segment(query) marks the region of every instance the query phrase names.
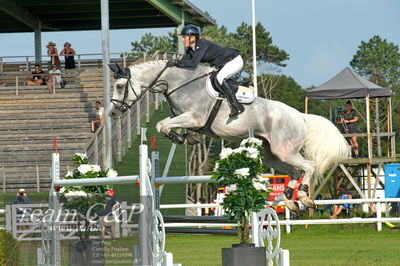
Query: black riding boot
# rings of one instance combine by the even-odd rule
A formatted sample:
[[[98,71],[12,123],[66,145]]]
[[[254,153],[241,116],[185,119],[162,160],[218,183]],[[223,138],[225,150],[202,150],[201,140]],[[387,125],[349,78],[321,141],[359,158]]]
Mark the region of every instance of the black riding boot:
[[[238,101],[234,92],[234,90],[225,79],[224,79],[221,85],[223,85],[221,87],[226,98],[227,99],[231,109],[231,114],[230,112],[229,117],[232,117],[237,115],[243,112],[244,111],[244,107]]]

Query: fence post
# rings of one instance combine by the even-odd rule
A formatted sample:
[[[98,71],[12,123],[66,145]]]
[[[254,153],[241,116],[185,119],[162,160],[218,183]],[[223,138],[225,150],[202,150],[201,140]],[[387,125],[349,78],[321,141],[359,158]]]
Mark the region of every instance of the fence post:
[[[376,218],[380,219],[382,218],[381,214],[382,214],[381,202],[377,202],[376,205]],[[382,222],[377,222],[376,229],[377,227],[377,231],[381,231],[382,229]]]
[[[36,171],[37,183],[36,181],[37,188],[37,192],[40,192],[40,178],[39,167],[40,166],[36,165]]]
[[[123,55],[123,67],[126,67],[126,52],[124,52]]]
[[[3,193],[6,193],[6,180],[5,171],[4,162],[2,162],[2,181],[3,189]]]
[[[3,59],[4,58],[0,57],[0,72],[3,72]]]
[[[8,232],[12,232],[12,219],[11,206],[9,205],[5,205],[5,228]]]
[[[19,86],[18,82],[19,84],[18,76],[16,76],[16,93],[17,97],[19,94],[18,93]]]
[[[150,103],[149,96],[150,98],[149,91],[147,90],[145,95],[146,105],[146,123],[149,123],[150,121],[150,117],[149,119],[150,113],[149,115],[150,111]]]
[[[128,141],[127,139],[128,145],[129,150],[132,146],[131,144],[132,140],[131,142],[132,138],[131,140],[132,135],[131,137],[132,132],[131,123],[131,110],[128,110],[127,117],[127,135]]]
[[[81,56],[79,55],[77,55],[78,61],[77,59],[78,63],[78,70],[81,71]]]
[[[56,89],[55,78],[56,78],[54,74],[53,76],[53,81],[52,79],[53,87],[53,96],[55,93]]]
[[[29,58],[30,57],[26,56],[26,70],[29,71]]]
[[[93,149],[94,155],[94,161],[98,166],[99,164],[98,148],[98,136],[97,134],[94,140],[94,144],[92,145],[94,145]]]
[[[117,145],[117,158],[120,163],[122,160],[122,124],[121,119],[119,119],[116,121]]]
[[[136,110],[137,126],[136,124],[137,133],[138,137],[141,133],[141,113],[140,115],[141,107],[141,101],[137,101],[136,104]]]
[[[106,168],[107,163],[106,159],[107,161],[107,155],[106,151],[107,153],[106,136],[106,130],[104,126],[102,129],[102,167],[105,168]]]
[[[290,211],[285,205],[285,219],[286,221],[290,221]],[[290,224],[287,224],[286,227],[286,233],[290,233],[291,232],[291,228]]]

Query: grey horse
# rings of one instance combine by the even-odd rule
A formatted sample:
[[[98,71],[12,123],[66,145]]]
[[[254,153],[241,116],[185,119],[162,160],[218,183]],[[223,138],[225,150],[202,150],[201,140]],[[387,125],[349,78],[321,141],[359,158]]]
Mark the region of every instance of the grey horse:
[[[223,100],[218,112],[209,128],[203,128],[207,121],[217,100],[210,97],[205,88],[207,79],[213,68],[200,65],[195,69],[167,68],[165,60],[151,61],[125,68],[117,66],[109,66],[115,73],[116,80],[109,115],[114,119],[118,118],[142,96],[144,91],[163,92],[174,116],[158,122],[156,126],[157,131],[164,134],[181,143],[185,141],[183,137],[176,134],[172,129],[183,128],[194,131],[201,130],[206,134],[237,142],[247,137],[249,128],[254,129],[254,136],[262,140],[265,148],[264,165],[286,173],[292,178],[282,196],[287,207],[294,212],[299,212],[298,204],[292,200],[293,189],[300,174],[304,171],[304,177],[297,196],[306,207],[312,208],[315,204],[308,195],[309,185],[312,179],[316,183],[328,167],[338,159],[349,157],[350,151],[344,137],[330,121],[320,116],[302,113],[284,103],[257,97],[251,104],[245,105],[245,111],[237,117],[229,117],[230,109],[226,100]]]

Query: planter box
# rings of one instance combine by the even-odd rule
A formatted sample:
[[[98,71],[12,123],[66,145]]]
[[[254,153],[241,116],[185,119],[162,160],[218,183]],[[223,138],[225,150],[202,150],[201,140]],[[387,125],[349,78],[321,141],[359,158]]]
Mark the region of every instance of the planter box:
[[[266,266],[266,254],[265,247],[255,247],[254,244],[233,244],[231,248],[222,248],[222,266],[242,266],[246,265],[257,266]]]

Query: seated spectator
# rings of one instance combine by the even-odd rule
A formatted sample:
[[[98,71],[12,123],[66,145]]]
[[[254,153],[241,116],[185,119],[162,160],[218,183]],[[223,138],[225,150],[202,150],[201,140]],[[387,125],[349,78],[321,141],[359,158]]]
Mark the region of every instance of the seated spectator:
[[[91,132],[94,133],[100,126],[103,123],[104,119],[104,108],[101,103],[100,101],[96,101],[95,105],[96,107],[96,115],[95,119],[91,121]]]
[[[71,48],[71,43],[67,42],[64,45],[64,49],[61,51],[60,55],[65,57],[65,70],[74,69],[75,69],[75,62],[74,57],[76,53],[75,53],[74,49]]]
[[[335,205],[333,211],[333,215],[328,218],[332,219],[336,219],[338,215],[342,213],[343,212],[347,214],[349,214],[352,209],[352,204],[338,204],[340,205]],[[339,199],[352,199],[352,195],[349,193],[348,192],[346,186],[343,184],[342,183],[339,187],[340,193]]]
[[[35,70],[33,71],[30,79],[26,81],[26,85],[29,86],[36,86],[45,85],[45,72],[43,71],[42,70],[40,65],[36,64],[35,66]]]
[[[49,76],[47,84],[47,87],[49,91],[49,93],[52,93],[56,85],[61,85],[62,89],[63,87],[62,79],[61,77],[61,73],[60,69],[58,69],[56,64],[54,64],[53,63],[52,68],[49,72]]]
[[[29,199],[26,194],[26,190],[21,188],[17,194],[17,197],[14,199],[13,204],[27,204],[30,202]],[[21,208],[17,208],[17,213],[18,217],[17,218],[17,222],[23,222],[27,221],[27,217],[29,217],[30,213],[29,214],[30,209],[23,207],[19,207]],[[27,226],[18,226],[18,230],[26,229],[30,228]]]
[[[321,206],[319,205],[315,205],[315,211],[320,214],[321,217],[325,211],[330,215],[332,215],[332,205],[330,204],[325,204]],[[315,199],[318,200],[330,199],[331,198],[326,198],[324,197],[320,194],[318,194]]]

